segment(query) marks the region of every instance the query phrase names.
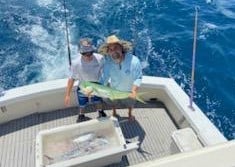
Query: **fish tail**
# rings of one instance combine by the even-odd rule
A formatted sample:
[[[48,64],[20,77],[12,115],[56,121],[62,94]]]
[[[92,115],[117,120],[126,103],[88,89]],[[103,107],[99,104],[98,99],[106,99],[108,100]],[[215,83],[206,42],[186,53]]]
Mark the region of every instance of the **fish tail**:
[[[142,103],[146,104],[147,103],[143,100],[137,95],[136,100]]]

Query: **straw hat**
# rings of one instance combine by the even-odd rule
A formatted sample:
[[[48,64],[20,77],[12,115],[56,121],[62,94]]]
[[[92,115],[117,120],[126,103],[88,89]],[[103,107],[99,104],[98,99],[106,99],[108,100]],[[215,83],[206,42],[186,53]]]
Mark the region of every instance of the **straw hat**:
[[[111,44],[117,43],[121,45],[122,46],[125,53],[131,50],[132,50],[132,44],[129,42],[124,40],[120,40],[117,36],[113,35],[109,36],[106,39],[105,43],[100,46],[98,50],[98,52],[104,55],[107,55],[108,53],[108,45]]]

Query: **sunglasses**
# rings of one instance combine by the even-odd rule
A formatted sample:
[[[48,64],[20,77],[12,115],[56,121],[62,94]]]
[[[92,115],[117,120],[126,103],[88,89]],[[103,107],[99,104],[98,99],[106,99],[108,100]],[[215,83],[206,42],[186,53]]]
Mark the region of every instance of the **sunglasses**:
[[[93,52],[84,52],[86,53],[81,53],[82,55],[87,57],[92,56]]]

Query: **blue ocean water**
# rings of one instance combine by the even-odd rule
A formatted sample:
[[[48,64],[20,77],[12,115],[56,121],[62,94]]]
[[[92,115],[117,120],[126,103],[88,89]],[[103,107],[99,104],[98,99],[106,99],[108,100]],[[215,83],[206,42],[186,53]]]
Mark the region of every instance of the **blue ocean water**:
[[[228,139],[235,139],[235,44],[233,40],[235,37],[235,0],[164,0],[145,0],[141,1],[135,0],[91,0],[87,1],[79,0],[66,0],[72,57],[76,57],[77,48],[77,43],[80,37],[92,37],[97,47],[104,41],[105,37],[111,34],[116,34],[122,38],[132,41],[135,46],[135,53],[140,59],[143,65],[144,75],[170,77],[174,78],[187,93],[189,93],[189,89],[191,70],[192,50],[195,6],[199,6],[198,34],[195,79],[195,93],[194,97],[195,101],[198,105]],[[43,81],[66,77],[68,72],[68,63],[65,32],[65,22],[64,15],[63,0],[10,0],[8,1],[0,0],[0,87],[6,89]]]

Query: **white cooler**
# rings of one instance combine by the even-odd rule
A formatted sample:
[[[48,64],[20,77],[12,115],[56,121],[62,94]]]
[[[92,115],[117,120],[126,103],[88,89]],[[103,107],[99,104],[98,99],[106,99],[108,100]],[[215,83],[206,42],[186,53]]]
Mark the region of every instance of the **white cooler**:
[[[64,126],[48,130],[40,131],[36,138],[36,167],[66,167],[70,166],[89,167],[94,167],[103,166],[114,163],[118,163],[122,160],[122,156],[127,154],[129,152],[138,148],[138,143],[129,143],[127,144],[125,140],[118,122],[116,118],[111,117],[106,119],[95,119],[80,123],[71,125]]]

